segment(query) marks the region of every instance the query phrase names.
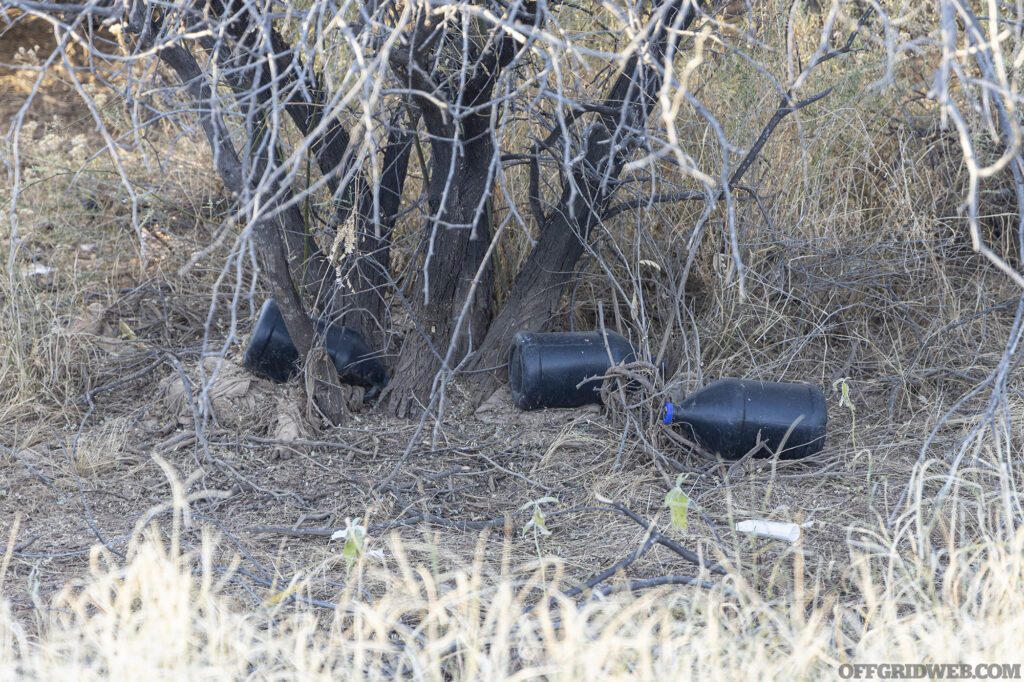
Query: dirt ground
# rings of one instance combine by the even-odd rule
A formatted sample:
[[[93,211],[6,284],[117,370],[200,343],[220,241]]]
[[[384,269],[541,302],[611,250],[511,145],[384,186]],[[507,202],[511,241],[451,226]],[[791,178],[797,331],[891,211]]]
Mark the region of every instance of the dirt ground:
[[[282,580],[318,564],[340,549],[323,534],[345,527],[345,518],[366,519],[371,535],[397,531],[411,539],[435,539],[458,561],[469,561],[479,540],[479,528],[446,528],[445,522],[496,522],[488,542],[494,559],[500,558],[505,533],[509,533],[518,558],[525,562],[536,551],[532,537],[520,533],[529,516],[520,506],[547,495],[559,500],[548,511],[600,506],[597,495],[620,501],[691,548],[713,556],[744,544],[729,531],[730,516],[815,522],[804,550],[809,560],[824,566],[842,558],[847,525],[870,514],[860,484],[863,472],[843,465],[842,449],[829,449],[813,462],[783,463],[773,475],[770,463],[750,462],[733,471],[686,460],[694,470],[687,490],[707,521],[694,520],[686,534],[665,530],[664,496],[670,485],[653,464],[628,450],[615,471],[617,435],[597,411],[549,411],[524,417],[509,404],[497,414],[449,419],[435,430],[429,426],[404,456],[418,425],[389,419],[372,409],[349,427],[320,434],[316,440],[287,443],[282,448],[235,430],[211,429],[205,447],[154,398],[160,382],[154,376],[120,386],[117,398],[96,396],[97,408],[79,435],[79,450],[112,444],[110,428],[121,429],[122,446],[93,470],[78,475],[70,465],[75,429],[37,429],[34,439],[11,433],[18,447],[16,458],[5,457],[0,513],[9,520],[20,511],[23,519],[8,584],[17,602],[47,595],[87,568],[91,547],[102,541],[116,554],[139,524],[173,497],[169,477],[153,456],[164,458],[191,498],[194,526],[184,539],[196,543],[200,528],[213,526],[223,537],[221,562],[242,551],[246,570]],[[541,549],[566,561],[566,585],[578,582],[622,559],[643,541],[644,529],[609,512],[582,511],[549,518],[552,535],[541,539]],[[631,571],[631,578],[693,572],[672,553],[658,550]],[[760,560],[772,565],[776,550],[769,541]],[[435,522],[403,524],[402,520],[431,518]],[[874,475],[891,473],[876,464]],[[321,598],[330,601],[330,587]]]
[[[120,207],[104,204],[72,244],[38,222],[26,223],[27,252],[18,263],[61,263],[89,282],[54,315],[71,341],[73,400],[48,400],[45,395],[0,426],[0,532],[5,537],[17,514],[21,522],[4,590],[17,608],[33,609],[87,570],[101,546],[113,556],[124,551],[133,533],[152,520],[170,534],[168,507],[178,485],[189,500],[192,525],[182,530],[181,541],[195,547],[204,530],[219,536],[217,564],[240,560],[235,586],[239,599],[259,602],[296,574],[316,573],[322,601],[330,602],[345,574],[335,561],[341,546],[329,536],[349,519],[363,519],[372,537],[399,532],[405,539],[436,541],[446,562],[470,562],[488,526],[482,547],[497,571],[505,544],[511,544],[514,563],[525,566],[539,551],[565,562],[564,585],[575,585],[629,555],[644,541],[645,529],[607,509],[602,497],[620,502],[687,547],[750,572],[768,594],[780,589],[774,568],[791,557],[790,545],[736,535],[731,526],[744,517],[811,523],[801,550],[821,579],[840,589],[849,528],[891,513],[931,423],[914,419],[901,396],[893,413],[894,383],[862,383],[856,392],[858,449],[851,440],[851,416],[828,379],[868,373],[877,361],[867,352],[844,352],[817,382],[828,391],[829,437],[822,454],[800,462],[713,462],[660,441],[670,455],[666,460],[648,452],[599,408],[521,413],[501,394],[479,411],[467,410],[455,385],[445,415],[420,422],[390,419],[377,404],[368,406],[343,427],[313,432],[296,385],[273,385],[237,369],[252,319],[241,319],[218,379],[210,387],[217,419],[199,429],[180,392],[182,375],[198,391],[203,329],[212,298],[207,279],[183,280],[175,275],[185,256],[207,239],[195,214],[161,206],[151,262],[142,264]],[[67,136],[89,128],[89,113],[66,83],[54,78],[27,114],[30,119]],[[661,547],[628,569],[630,578],[695,573],[693,566]],[[0,75],[0,127],[5,131],[31,89],[26,73]],[[669,527],[664,498],[681,470],[683,488],[698,506],[685,533]],[[4,35],[0,42],[0,63],[18,60],[15,47],[44,42],[46,30]],[[533,509],[522,507],[545,496],[550,537],[522,533]],[[65,283],[58,274],[24,279],[27,296],[58,296]],[[224,344],[229,323],[222,305],[215,318],[208,344]],[[121,230],[85,251],[91,234]],[[4,402],[21,404],[37,398],[7,395]],[[92,195],[80,188],[79,202],[87,204]]]
[[[496,572],[507,540],[517,564],[527,565],[539,550],[532,535],[521,532],[532,511],[521,506],[548,496],[558,500],[546,506],[550,536],[538,538],[540,551],[565,562],[565,587],[577,584],[629,555],[644,541],[644,529],[618,514],[595,509],[604,497],[624,504],[693,551],[735,561],[762,577],[769,592],[785,587],[772,584],[773,567],[790,555],[787,544],[740,537],[730,530],[735,519],[754,518],[813,523],[802,549],[806,560],[839,585],[846,552],[847,529],[897,501],[901,473],[887,462],[907,457],[898,444],[875,450],[874,461],[852,456],[848,434],[849,419],[832,405],[831,433],[824,452],[808,461],[776,463],[762,460],[719,464],[677,451],[686,491],[699,508],[685,533],[669,528],[664,499],[676,473],[629,441],[598,407],[525,413],[514,408],[506,390],[476,412],[465,410],[457,395],[440,423],[389,419],[376,404],[355,415],[346,427],[274,438],[283,413],[301,413],[298,385],[275,385],[237,368],[243,346],[235,345],[211,390],[218,419],[232,426],[210,425],[198,439],[191,412],[166,397],[179,375],[172,357],[193,378],[198,356],[188,345],[201,331],[140,324],[139,313],[118,317],[156,339],[170,335],[170,343],[98,337],[101,351],[89,367],[92,388],[66,425],[32,422],[0,427],[5,453],[0,466],[0,514],[5,526],[20,512],[21,526],[6,588],[15,603],[28,608],[86,571],[98,543],[116,555],[147,520],[165,521],[174,486],[182,481],[194,522],[181,539],[196,546],[203,528],[217,533],[224,567],[238,554],[248,576],[239,598],[266,599],[272,584],[318,569],[323,586],[319,598],[329,603],[344,575],[342,566],[326,569],[341,547],[328,537],[349,519],[363,519],[372,538],[394,532],[411,541],[427,540],[445,549],[447,562],[462,563],[472,560],[485,525],[491,528],[484,548]],[[660,547],[629,569],[630,578],[694,573],[694,567]],[[159,288],[132,297],[130,309],[146,311],[167,295]],[[112,328],[117,305],[103,312]],[[186,305],[168,298],[168,306]]]

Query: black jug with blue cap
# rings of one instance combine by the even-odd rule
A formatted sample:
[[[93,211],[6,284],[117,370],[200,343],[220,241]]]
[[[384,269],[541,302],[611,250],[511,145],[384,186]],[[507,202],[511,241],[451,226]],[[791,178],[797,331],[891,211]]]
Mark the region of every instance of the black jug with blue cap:
[[[317,334],[324,337],[324,346],[338,373],[341,383],[366,387],[365,400],[370,400],[376,397],[389,381],[387,372],[359,332],[353,329],[310,318],[316,326]],[[243,365],[250,370],[278,382],[285,382],[298,371],[297,362],[299,355],[288,332],[278,306],[273,299],[267,299],[261,309],[248,346],[243,357]]]
[[[766,459],[778,452],[780,459],[799,459],[815,454],[823,448],[826,433],[827,411],[823,393],[818,387],[805,383],[782,383],[726,378],[721,379],[690,395],[679,404],[665,403],[662,422],[680,428],[684,435],[698,443],[704,450],[727,459],[741,458],[756,447],[759,441],[763,444],[752,456]]]

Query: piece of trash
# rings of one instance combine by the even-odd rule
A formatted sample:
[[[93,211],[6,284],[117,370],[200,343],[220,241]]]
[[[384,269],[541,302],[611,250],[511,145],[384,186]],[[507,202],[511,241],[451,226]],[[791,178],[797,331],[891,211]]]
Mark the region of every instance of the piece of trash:
[[[508,367],[509,386],[514,403],[522,410],[575,407],[590,403],[600,404],[601,377],[611,366],[636,361],[636,348],[622,335],[609,331],[537,333],[522,331],[515,335],[509,352]]]
[[[54,272],[54,269],[41,263],[34,263],[28,266],[27,266],[22,269],[22,275],[26,277],[35,276],[43,276],[48,275]]]
[[[270,410],[269,402],[274,393],[268,383],[256,377],[235,363],[210,356],[202,360],[202,374],[197,369],[188,378],[188,387],[183,382],[182,375],[173,375],[165,381],[164,403],[169,414],[182,426],[193,424],[194,420],[193,410],[199,406],[195,403],[202,391],[202,380],[209,381],[215,370],[220,367],[208,388],[207,395],[219,426],[231,429],[238,429],[247,424],[264,423]],[[270,434],[276,439],[288,441],[289,434],[278,430],[282,421],[276,417],[282,412],[279,404],[272,421]],[[306,436],[300,429],[296,434],[300,439]],[[276,447],[286,447],[283,443]]]
[[[679,404],[668,403],[664,404],[663,423],[677,426],[709,452],[727,459],[739,459],[755,448],[754,458],[771,458],[781,447],[780,459],[797,459],[813,455],[822,449],[826,437],[827,413],[823,392],[816,386],[805,383],[783,383],[723,378],[690,395]]]
[[[389,376],[377,357],[357,330],[310,318],[316,324],[317,333],[324,336],[324,347],[334,364],[341,383],[367,388],[362,400],[369,401],[376,398],[389,381]],[[297,362],[300,356],[289,335],[279,308],[273,299],[267,299],[261,309],[248,346],[243,357],[243,365],[254,373],[267,377],[277,382],[285,382],[298,371]]]
[[[799,525],[794,523],[784,522],[777,522],[762,520],[746,520],[736,524],[735,528],[738,532],[753,533],[758,536],[774,538],[792,543],[797,541],[800,537],[802,528],[809,528],[813,526],[813,521],[809,521]]]

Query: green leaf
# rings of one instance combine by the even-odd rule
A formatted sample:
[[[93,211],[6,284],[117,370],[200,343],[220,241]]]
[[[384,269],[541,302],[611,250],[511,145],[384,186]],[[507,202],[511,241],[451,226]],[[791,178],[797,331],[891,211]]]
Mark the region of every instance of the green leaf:
[[[346,572],[349,572],[360,556],[364,552],[366,541],[366,528],[354,522],[350,519],[346,519],[346,528],[334,534],[331,539],[344,539],[345,543],[343,548],[342,553],[346,566]]]
[[[534,510],[531,521],[534,527],[538,528],[543,535],[550,535],[551,533],[546,524],[545,516],[538,505]]]
[[[521,506],[520,509],[524,510],[532,506],[533,510],[532,517],[524,526],[521,533],[525,535],[532,529],[536,537],[537,533],[546,536],[552,534],[546,525],[546,517],[541,507],[542,504],[550,503],[559,504],[559,499],[549,496],[528,502]]]
[[[687,495],[678,486],[671,489],[666,496],[665,503],[670,509],[671,513],[671,520],[672,524],[684,532],[687,527],[687,512],[690,501]]]
[[[531,520],[524,525],[523,530],[523,535],[527,534],[531,529],[545,536],[551,535],[551,531],[547,527],[544,513],[539,506],[535,506],[534,509]]]

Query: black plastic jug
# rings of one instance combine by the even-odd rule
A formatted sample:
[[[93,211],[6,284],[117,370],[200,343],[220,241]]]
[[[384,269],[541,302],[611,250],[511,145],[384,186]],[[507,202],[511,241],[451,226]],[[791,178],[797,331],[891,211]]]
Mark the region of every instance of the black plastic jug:
[[[262,307],[243,358],[243,365],[251,371],[279,382],[284,382],[297,372],[298,352],[290,337],[276,302],[269,298]],[[314,320],[318,334],[325,336],[324,345],[337,370],[341,382],[366,387],[365,401],[375,398],[390,380],[387,373],[362,336],[353,329],[337,325],[329,325],[321,320]]]
[[[680,404],[665,403],[663,423],[678,425],[704,449],[728,459],[738,459],[755,447],[759,436],[764,445],[754,456],[760,458],[771,457],[782,444],[781,459],[799,459],[819,452],[823,447],[826,433],[827,413],[824,396],[818,387],[804,383],[780,383],[726,378],[715,382],[689,396]],[[782,441],[792,425],[789,437]]]
[[[587,378],[604,375],[611,366],[636,360],[636,350],[629,341],[617,333],[608,331],[536,333],[523,331],[516,334],[511,345],[508,368],[509,384],[513,400],[518,407],[525,410],[547,407],[574,407],[589,403],[600,403],[601,380],[595,379],[576,387]]]

